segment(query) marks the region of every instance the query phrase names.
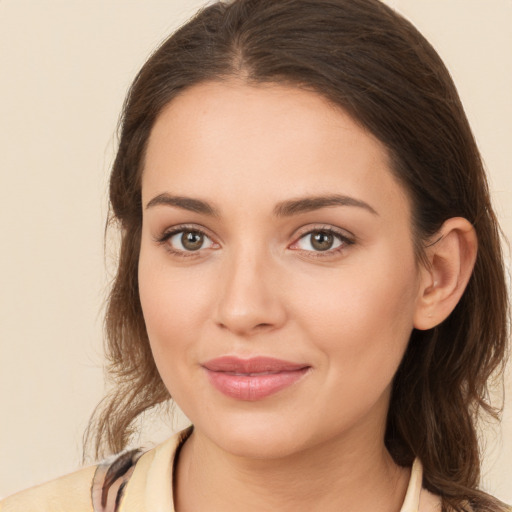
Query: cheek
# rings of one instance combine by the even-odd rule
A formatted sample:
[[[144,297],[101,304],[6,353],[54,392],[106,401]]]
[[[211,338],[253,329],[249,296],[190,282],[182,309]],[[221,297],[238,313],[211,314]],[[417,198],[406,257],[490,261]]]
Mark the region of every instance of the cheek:
[[[193,347],[193,341],[197,339],[209,315],[210,291],[207,279],[200,270],[177,271],[166,264],[165,255],[155,257],[149,250],[147,254],[142,248],[139,264],[139,290],[141,303],[150,343],[156,363],[165,381],[167,373],[172,373],[166,368],[178,364],[177,353],[181,359],[190,357],[190,351]]]
[[[384,251],[373,261],[358,260],[356,264],[343,266],[335,272],[303,282],[300,306],[301,312],[297,311],[294,315],[301,323],[301,327],[325,354],[327,359],[334,362],[350,375],[359,374],[368,381],[367,376],[382,373],[382,378],[391,379],[400,362],[412,331],[417,287],[417,272],[413,256],[397,259],[396,252]],[[292,295],[300,294],[298,290],[293,290]]]

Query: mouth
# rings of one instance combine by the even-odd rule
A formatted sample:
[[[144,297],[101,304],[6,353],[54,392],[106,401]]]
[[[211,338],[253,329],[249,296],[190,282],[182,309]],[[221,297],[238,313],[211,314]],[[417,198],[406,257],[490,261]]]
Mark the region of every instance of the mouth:
[[[233,356],[225,356],[208,361],[202,365],[206,372],[210,382],[218,391],[231,398],[246,401],[254,401],[263,399],[295,384],[312,368],[308,364],[297,363],[266,357],[256,357],[248,359],[243,359]]]

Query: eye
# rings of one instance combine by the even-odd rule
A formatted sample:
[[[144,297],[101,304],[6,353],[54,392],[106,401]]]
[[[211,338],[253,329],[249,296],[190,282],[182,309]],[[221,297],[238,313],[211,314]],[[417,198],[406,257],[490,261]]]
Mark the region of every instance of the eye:
[[[335,251],[353,243],[353,242],[346,237],[329,229],[317,229],[309,232],[300,237],[291,247],[293,249],[297,249],[305,251],[322,252],[328,252]]]
[[[177,252],[193,252],[213,247],[214,243],[206,234],[198,230],[188,229],[182,229],[180,230],[167,233],[158,241],[161,243],[166,243],[170,250]]]

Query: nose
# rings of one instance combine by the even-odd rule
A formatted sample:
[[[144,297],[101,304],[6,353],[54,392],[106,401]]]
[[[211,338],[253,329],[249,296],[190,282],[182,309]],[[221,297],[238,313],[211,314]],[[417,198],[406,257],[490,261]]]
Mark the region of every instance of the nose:
[[[241,251],[225,262],[225,266],[219,280],[219,295],[215,319],[218,326],[240,336],[251,336],[257,333],[272,331],[281,327],[286,321],[287,314],[283,299],[279,276],[279,271],[269,255],[259,255],[252,251]]]

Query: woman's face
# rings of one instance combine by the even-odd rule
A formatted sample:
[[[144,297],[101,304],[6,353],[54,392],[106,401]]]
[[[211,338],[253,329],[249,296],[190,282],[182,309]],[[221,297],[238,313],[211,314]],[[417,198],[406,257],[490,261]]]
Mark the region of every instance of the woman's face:
[[[403,356],[413,325],[422,272],[414,257],[410,209],[407,196],[390,171],[386,149],[350,117],[314,93],[279,85],[250,86],[233,81],[193,86],[169,104],[158,118],[150,137],[142,180],[143,224],[139,270],[140,297],[153,354],[162,378],[170,393],[196,427],[196,432],[226,451],[247,456],[272,457],[288,455],[325,442],[350,443],[382,442],[392,379]]]

